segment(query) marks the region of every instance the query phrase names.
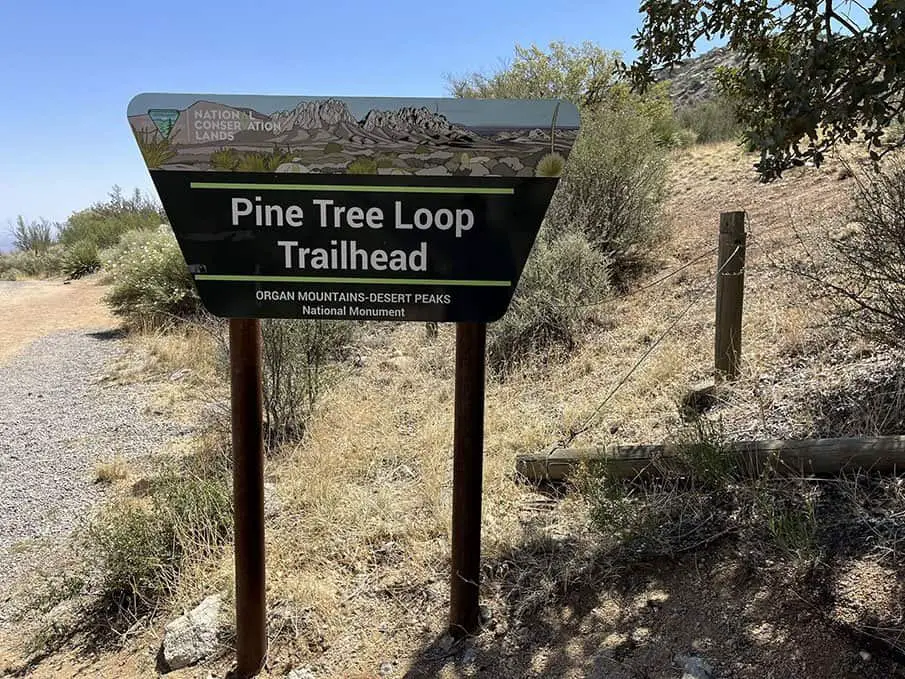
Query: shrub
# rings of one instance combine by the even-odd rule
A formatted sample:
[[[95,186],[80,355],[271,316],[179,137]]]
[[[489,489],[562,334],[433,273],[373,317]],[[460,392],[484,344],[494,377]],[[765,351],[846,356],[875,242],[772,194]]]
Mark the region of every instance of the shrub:
[[[69,278],[76,279],[94,272],[100,268],[101,264],[97,248],[92,241],[85,239],[74,243],[65,250],[62,263],[62,271]]]
[[[378,166],[377,161],[372,158],[358,158],[349,164],[346,169],[346,174],[377,174]]]
[[[46,251],[39,253],[32,251],[19,251],[0,255],[0,275],[7,280],[14,280],[22,278],[39,278],[57,275],[62,269],[64,250],[60,245],[56,244],[50,246]]]
[[[197,314],[201,308],[193,279],[187,268],[175,238],[169,227],[163,225],[154,231],[135,231],[125,234],[118,245],[102,252],[100,257],[107,281],[112,286],[106,300],[116,314],[123,316],[130,322],[145,323],[159,325],[175,317],[188,317]]]
[[[562,173],[565,164],[565,160],[559,153],[549,153],[542,157],[538,162],[536,169],[536,176],[541,177],[560,177]]]
[[[264,405],[267,418],[267,439],[270,446],[302,436],[323,390],[333,374],[328,365],[329,360],[339,357],[352,339],[354,325],[348,322],[308,320],[282,320],[262,322],[264,375]]]
[[[172,147],[170,140],[166,137],[161,136],[157,131],[141,130],[136,132],[136,138],[145,162],[149,168],[157,168],[164,164],[176,156],[176,151]]]
[[[243,172],[273,172],[281,165],[292,161],[292,154],[287,151],[281,151],[274,149],[271,153],[255,152],[251,152],[242,154],[235,168],[236,171]]]
[[[905,346],[905,268],[902,254],[905,250],[905,159],[889,159],[883,170],[870,171],[856,178],[855,200],[846,225],[843,229],[831,230],[808,243],[803,256],[785,266],[794,273],[811,280],[819,292],[828,297],[835,307],[836,323],[856,334],[894,346]]]
[[[12,230],[12,234],[14,246],[21,252],[29,252],[39,255],[45,253],[54,242],[54,232],[59,227],[43,219],[36,221],[26,222],[23,216],[19,215]]]
[[[526,266],[509,309],[500,321],[492,325],[488,341],[487,356],[488,367],[499,374],[504,374],[533,352],[548,351],[557,348],[569,350],[573,348],[583,327],[592,321],[594,310],[590,303],[598,301],[607,291],[608,262],[601,252],[592,248],[581,233],[566,232],[556,235],[542,233]]]
[[[677,113],[678,122],[682,128],[692,132],[697,143],[706,143],[735,140],[740,140],[743,129],[737,118],[733,104],[725,97],[719,96],[716,98],[708,100],[680,109]]]
[[[215,170],[226,171],[235,171],[238,167],[241,157],[239,153],[234,148],[220,149],[212,153],[209,161]]]
[[[155,476],[149,480],[145,498],[122,498],[105,507],[91,523],[82,538],[85,549],[99,578],[103,602],[117,613],[133,618],[154,610],[160,601],[171,593],[187,560],[205,558],[230,540],[232,521],[229,447],[219,438],[188,458],[164,461]]]
[[[665,195],[666,166],[666,151],[658,142],[647,119],[641,117],[630,107],[585,115],[584,128],[572,151],[559,188],[548,212],[547,221],[554,231],[577,231],[608,260],[613,283],[621,287],[642,269],[648,255],[647,249],[661,237],[660,209]]]
[[[61,228],[59,239],[61,243],[69,248],[82,241],[91,242],[97,251],[116,245],[123,234],[129,231],[155,229],[166,219],[165,215],[159,205],[136,189],[131,196],[124,196],[119,187],[114,187],[106,201],[96,203],[84,210],[73,213]]]

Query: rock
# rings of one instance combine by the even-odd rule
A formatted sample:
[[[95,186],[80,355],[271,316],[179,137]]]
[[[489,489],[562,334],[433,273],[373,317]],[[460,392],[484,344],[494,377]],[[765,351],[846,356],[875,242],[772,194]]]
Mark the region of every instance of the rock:
[[[385,661],[381,663],[378,669],[378,673],[380,677],[387,677],[391,676],[394,672],[395,668],[392,662]]]
[[[445,634],[438,640],[437,645],[443,652],[449,652],[455,644],[455,640],[451,634]]]
[[[490,171],[483,165],[479,163],[472,163],[469,167],[471,176],[486,176],[490,174]]]
[[[214,595],[206,598],[193,610],[175,619],[166,625],[160,659],[164,671],[172,671],[192,665],[208,657],[216,650],[221,602],[221,595]]]
[[[271,483],[264,483],[264,510],[265,518],[272,518],[278,515],[282,508],[281,500],[277,492],[275,484]]]
[[[286,679],[316,679],[315,675],[312,670],[306,667],[302,667],[291,670],[286,676]]]
[[[674,659],[683,669],[682,679],[713,679],[713,670],[709,664],[703,659],[697,656],[678,656]]]
[[[297,163],[283,163],[276,168],[276,173],[309,173],[310,169],[304,165]]]
[[[464,665],[469,665],[474,663],[477,657],[477,650],[473,645],[464,652],[461,658],[461,663]]]
[[[415,171],[415,175],[428,176],[433,175],[444,176],[448,176],[450,173],[446,166],[441,166],[437,167],[430,167]]]
[[[524,167],[523,163],[516,157],[505,157],[500,159],[499,163],[500,162],[507,165],[514,171],[518,171],[523,169]]]
[[[861,650],[859,654],[861,658],[864,662],[869,662],[872,658],[872,654],[867,651]]]

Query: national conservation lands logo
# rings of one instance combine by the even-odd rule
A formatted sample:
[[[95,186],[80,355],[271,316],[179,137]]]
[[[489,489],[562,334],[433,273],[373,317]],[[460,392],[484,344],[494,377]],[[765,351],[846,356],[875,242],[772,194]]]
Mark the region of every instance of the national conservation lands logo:
[[[222,95],[142,94],[129,103],[129,121],[205,305],[212,313],[226,317],[339,318],[456,321],[492,321],[505,312],[579,129],[578,112],[572,104],[554,100],[499,100],[279,97]]]

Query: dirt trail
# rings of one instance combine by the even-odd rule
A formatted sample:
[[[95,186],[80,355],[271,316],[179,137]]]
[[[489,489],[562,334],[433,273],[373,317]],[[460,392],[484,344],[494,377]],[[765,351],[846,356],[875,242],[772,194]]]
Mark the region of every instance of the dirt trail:
[[[0,281],[0,365],[4,364],[31,342],[53,332],[86,328],[110,330],[119,325],[102,301],[104,289],[96,279],[88,278],[65,284],[61,280],[39,281]]]

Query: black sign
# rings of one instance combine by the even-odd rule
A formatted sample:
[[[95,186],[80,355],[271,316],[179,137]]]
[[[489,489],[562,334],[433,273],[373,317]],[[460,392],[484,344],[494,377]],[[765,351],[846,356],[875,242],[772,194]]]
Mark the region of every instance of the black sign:
[[[561,107],[557,102],[509,102],[523,106],[544,104],[531,115],[549,115],[543,130],[535,122],[490,126],[456,124],[425,107],[402,106],[410,100],[396,100],[391,111],[371,109],[360,121],[351,116],[349,100],[303,100],[290,112],[283,110],[262,114],[251,108],[200,101],[182,111],[159,100],[180,95],[140,95],[130,107],[130,118],[164,206],[206,309],[218,316],[376,320],[495,321],[505,313],[554,191],[578,126],[556,129]],[[132,110],[143,96],[154,99],[146,120]],[[267,149],[258,142],[262,135],[285,145]],[[149,159],[148,138],[153,138],[157,157]]]

